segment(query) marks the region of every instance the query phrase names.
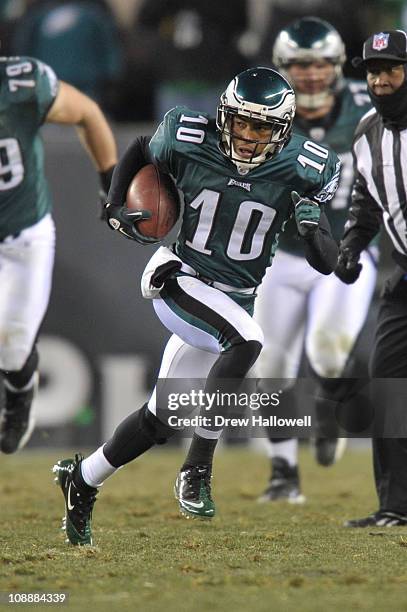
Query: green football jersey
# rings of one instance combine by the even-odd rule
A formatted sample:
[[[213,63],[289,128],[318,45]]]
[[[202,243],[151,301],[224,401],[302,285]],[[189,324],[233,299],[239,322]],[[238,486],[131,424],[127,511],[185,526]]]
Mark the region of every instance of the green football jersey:
[[[15,234],[37,222],[49,211],[51,206],[50,196],[44,173],[43,148],[39,130],[49,109],[56,97],[58,88],[58,81],[51,68],[39,61],[28,57],[0,58],[0,235],[0,240],[9,235]]]
[[[338,100],[338,106],[333,110],[334,117],[326,127],[323,118],[310,121],[306,121],[297,115],[294,121],[294,132],[330,147],[337,153],[342,163],[341,176],[338,189],[333,199],[326,205],[325,210],[331,226],[332,234],[337,241],[341,239],[347,216],[348,208],[351,202],[351,191],[353,180],[353,165],[351,149],[355,130],[361,118],[372,107],[365,83],[356,81],[347,81],[345,86]],[[298,255],[303,255],[302,245],[294,221],[289,221],[280,239],[279,246],[282,250]]]
[[[210,279],[240,288],[258,286],[271,262],[283,225],[294,212],[291,196],[291,190],[314,198],[322,204],[333,196],[338,182],[340,161],[334,152],[300,135],[294,135],[281,152],[244,175],[239,174],[237,167],[219,149],[219,138],[214,119],[181,106],[168,112],[150,143],[151,151],[161,169],[171,174],[185,198],[183,218],[176,244],[176,253],[200,274]]]

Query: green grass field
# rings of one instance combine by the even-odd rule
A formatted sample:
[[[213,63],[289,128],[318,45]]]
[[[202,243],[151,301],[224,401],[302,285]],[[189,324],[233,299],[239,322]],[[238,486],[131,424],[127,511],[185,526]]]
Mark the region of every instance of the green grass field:
[[[341,526],[344,519],[361,515],[376,508],[369,453],[365,451],[349,451],[338,465],[329,469],[316,466],[308,449],[302,449],[303,487],[309,501],[303,506],[291,506],[286,504],[260,505],[255,502],[268,477],[268,463],[265,457],[244,449],[219,450],[216,460],[213,489],[218,515],[210,522],[186,520],[179,514],[172,492],[173,482],[184,453],[180,450],[160,449],[127,466],[104,485],[94,511],[94,547],[75,548],[68,545],[59,529],[63,508],[63,498],[49,470],[61,452],[23,452],[16,456],[0,458],[0,592],[42,592],[64,591],[70,594],[68,604],[43,606],[26,604],[24,609],[106,610],[165,611],[248,610],[252,611],[407,610],[407,528],[348,530]],[[3,603],[0,609],[11,610],[17,606]]]

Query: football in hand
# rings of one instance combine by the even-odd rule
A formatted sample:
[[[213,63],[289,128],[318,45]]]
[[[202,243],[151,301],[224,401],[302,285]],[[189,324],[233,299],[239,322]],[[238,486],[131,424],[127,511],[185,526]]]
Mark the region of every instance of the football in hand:
[[[137,222],[137,230],[146,237],[162,239],[169,233],[176,223],[180,212],[180,204],[179,195],[174,183],[170,176],[161,172],[154,164],[148,164],[141,169],[133,178],[128,190],[126,198],[126,206],[131,210],[147,210],[151,212],[151,218]]]

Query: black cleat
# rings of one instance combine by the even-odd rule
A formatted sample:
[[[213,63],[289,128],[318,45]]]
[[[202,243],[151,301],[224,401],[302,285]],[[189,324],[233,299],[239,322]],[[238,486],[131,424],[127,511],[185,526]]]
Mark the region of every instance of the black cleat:
[[[317,464],[327,467],[332,465],[338,461],[343,456],[347,442],[347,438],[316,438],[315,443],[315,453]]]
[[[389,511],[378,511],[368,516],[360,519],[347,520],[344,524],[345,527],[355,528],[376,527],[382,527],[407,526],[407,516],[397,513]]]
[[[257,500],[259,503],[272,502],[282,500],[292,504],[302,504],[307,500],[301,492],[298,466],[290,466],[285,458],[279,457],[275,457],[272,461],[272,474],[268,485],[265,491]]]
[[[215,515],[215,506],[211,496],[211,469],[209,465],[190,467],[180,471],[175,482],[174,492],[175,496],[179,503],[179,507],[182,514],[187,517],[210,519]]]
[[[32,403],[35,396],[38,385],[38,373],[35,373],[34,382],[31,388],[25,391],[13,391],[7,388],[7,384],[4,385],[5,397],[5,407],[1,414],[0,425],[0,449],[3,453],[10,454],[14,453],[24,447],[30,438],[35,426],[35,418]]]
[[[74,459],[59,460],[52,470],[56,475],[55,481],[60,487],[64,496],[65,502],[65,517],[63,518],[62,527],[66,533],[67,541],[74,545],[92,545],[92,539],[91,524],[93,507],[95,502],[98,489],[89,486],[85,483],[78,485],[78,471],[83,458],[80,454],[76,454]]]

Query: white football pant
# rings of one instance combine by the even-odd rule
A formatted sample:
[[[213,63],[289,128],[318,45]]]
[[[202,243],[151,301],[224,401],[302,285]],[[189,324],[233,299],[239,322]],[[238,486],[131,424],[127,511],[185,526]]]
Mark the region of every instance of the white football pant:
[[[255,366],[257,375],[263,378],[296,378],[299,369],[303,346],[311,366],[320,377],[332,378],[340,377],[358,336],[366,319],[376,283],[376,268],[369,254],[362,252],[360,261],[363,266],[359,279],[353,284],[347,285],[333,274],[323,275],[312,268],[305,259],[279,250],[259,289],[255,305],[255,320],[261,325],[265,338],[263,350]]]
[[[227,339],[220,333],[215,324],[220,324],[219,328],[226,328],[226,334],[228,338],[242,338],[247,341],[254,340],[263,343],[263,335],[259,326],[248,313],[225,293],[211,287],[194,277],[184,276],[177,278],[177,283],[184,294],[192,299],[186,306],[191,311],[177,310],[176,305],[161,298],[153,300],[155,310],[162,323],[173,333],[165,348],[158,377],[159,379],[174,378],[185,378],[206,379],[219,354],[225,346]],[[150,410],[156,415],[156,390],[155,388],[148,404]]]
[[[22,231],[16,238],[8,237],[0,243],[0,369],[16,371],[21,369],[29,356],[49,302],[51,287],[55,248],[55,225],[49,213],[36,224]]]
[[[311,267],[304,258],[292,255],[282,251],[277,251],[272,267],[270,267],[260,288],[255,307],[255,319],[262,327],[265,338],[263,350],[254,367],[254,373],[261,378],[296,379],[299,370],[303,347],[312,368],[320,377],[329,378],[340,377],[366,319],[376,283],[377,270],[368,252],[362,252],[360,260],[363,266],[360,276],[354,284],[346,285],[332,273],[327,276],[321,274]],[[271,443],[264,439],[264,444],[270,458],[278,452],[278,444],[273,452]]]

